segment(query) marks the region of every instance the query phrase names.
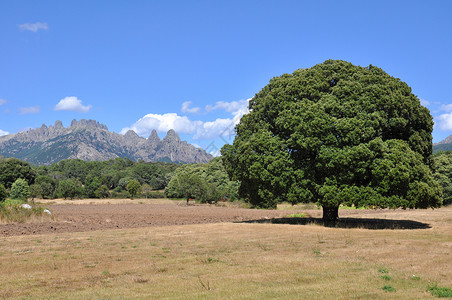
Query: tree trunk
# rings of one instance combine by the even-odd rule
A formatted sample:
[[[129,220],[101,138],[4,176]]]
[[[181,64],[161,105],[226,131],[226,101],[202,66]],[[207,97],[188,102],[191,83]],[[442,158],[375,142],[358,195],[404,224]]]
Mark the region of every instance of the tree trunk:
[[[338,211],[339,207],[323,207],[323,219],[325,226],[335,226],[336,223],[338,219]]]

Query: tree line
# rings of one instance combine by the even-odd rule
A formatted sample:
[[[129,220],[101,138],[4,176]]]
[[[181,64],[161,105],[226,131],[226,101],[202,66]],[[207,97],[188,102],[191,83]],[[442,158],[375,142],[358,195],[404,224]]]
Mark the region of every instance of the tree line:
[[[178,164],[174,163],[133,161],[127,158],[118,158],[105,161],[93,161],[89,162],[76,159],[69,159],[47,166],[32,166],[27,162],[13,158],[0,158],[0,201],[9,196],[14,199],[41,198],[46,199],[63,198],[67,199],[82,198],[132,198],[136,197],[149,198],[163,197],[178,198],[190,197],[203,202],[216,202],[222,199],[234,200],[238,199],[238,182],[230,181],[219,157],[206,164]]]
[[[0,183],[6,191],[12,193],[15,182],[19,179],[24,180],[28,185],[28,198],[38,197],[46,199],[59,198],[106,198],[111,197],[116,198],[133,197],[140,192],[146,197],[152,196],[152,194],[162,190],[166,187],[178,165],[173,163],[133,161],[126,158],[118,158],[105,161],[84,161],[77,159],[69,159],[47,166],[32,166],[28,163],[14,158],[2,158],[0,162]]]

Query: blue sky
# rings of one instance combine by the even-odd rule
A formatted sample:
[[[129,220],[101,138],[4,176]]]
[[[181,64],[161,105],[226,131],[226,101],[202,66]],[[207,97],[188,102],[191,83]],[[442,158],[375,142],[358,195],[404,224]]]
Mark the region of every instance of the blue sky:
[[[37,1],[1,0],[0,5],[0,134],[12,133],[61,120],[68,127],[72,119],[94,119],[108,126],[111,131],[122,133],[131,128],[146,138],[154,127],[162,139],[168,129],[174,128],[183,139],[212,151],[233,140],[231,129],[245,111],[247,100],[265,86],[271,78],[301,68],[307,68],[331,58],[346,60],[361,66],[375,65],[406,82],[430,110],[435,119],[434,143],[452,134],[452,1],[208,1]]]

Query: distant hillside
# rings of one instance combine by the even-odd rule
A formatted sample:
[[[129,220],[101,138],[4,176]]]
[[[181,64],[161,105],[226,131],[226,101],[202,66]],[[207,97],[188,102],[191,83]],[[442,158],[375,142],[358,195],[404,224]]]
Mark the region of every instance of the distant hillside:
[[[214,158],[202,149],[193,146],[185,141],[181,141],[177,133],[173,130],[168,131],[166,137],[161,140],[154,129],[148,139],[139,136],[132,130],[123,135],[109,131],[106,126],[95,121],[83,119],[79,121],[73,120],[70,127],[64,128],[61,121],[56,121],[54,126],[48,127],[44,124],[39,128],[0,137],[0,155],[18,158],[39,165],[48,165],[64,159],[80,159],[88,161],[99,161],[119,157],[135,160],[193,163],[205,163]]]
[[[452,151],[452,135],[450,135],[443,140],[435,144],[433,144],[433,153],[440,151]]]

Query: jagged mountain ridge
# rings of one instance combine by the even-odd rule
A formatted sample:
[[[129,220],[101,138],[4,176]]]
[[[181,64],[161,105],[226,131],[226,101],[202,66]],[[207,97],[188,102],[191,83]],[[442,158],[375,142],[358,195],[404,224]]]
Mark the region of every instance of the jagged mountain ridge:
[[[437,143],[433,144],[433,151],[434,153],[440,151],[452,151],[452,135],[450,135],[443,140]]]
[[[121,157],[126,157],[133,160],[177,162],[190,163],[205,163],[214,157],[200,149],[195,147],[185,141],[181,141],[177,133],[173,130],[169,130],[165,138],[160,139],[157,133],[154,129],[148,139],[138,136],[134,131],[130,130],[124,135],[109,131],[106,125],[101,124],[94,120],[88,120],[82,119],[78,121],[74,119],[69,127],[65,128],[61,121],[56,121],[54,126],[48,126],[44,124],[39,128],[0,137],[0,155],[18,158],[39,165],[49,165],[64,159],[80,159],[88,161],[98,161]]]

